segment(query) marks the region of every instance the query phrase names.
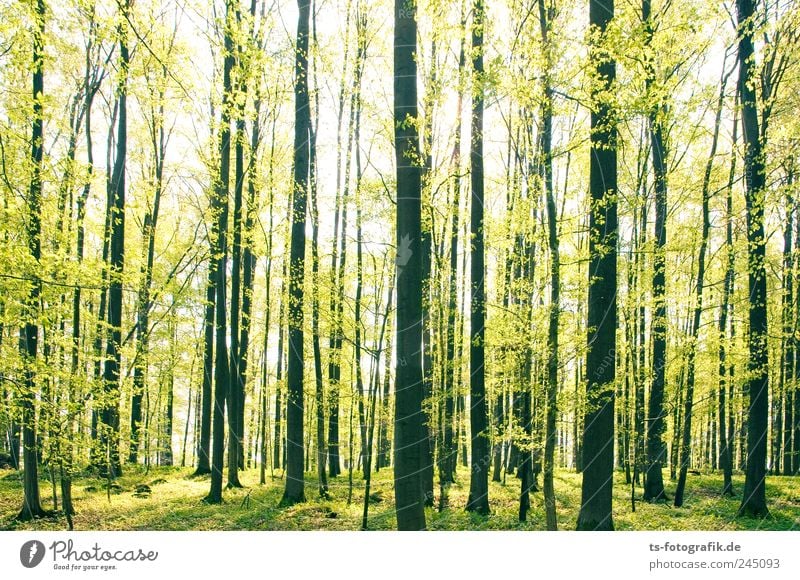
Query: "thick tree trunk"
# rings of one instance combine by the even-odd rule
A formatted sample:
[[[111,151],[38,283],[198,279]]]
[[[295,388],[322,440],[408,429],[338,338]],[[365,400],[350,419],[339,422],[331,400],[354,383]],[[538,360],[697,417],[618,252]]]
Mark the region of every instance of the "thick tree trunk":
[[[664,399],[666,367],[667,323],[667,314],[665,290],[665,260],[667,237],[667,159],[665,119],[666,104],[659,102],[651,107],[648,113],[648,123],[651,139],[651,149],[655,198],[655,246],[653,258],[653,294],[654,308],[651,332],[653,345],[652,368],[652,377],[647,422],[647,457],[644,486],[644,500],[649,501],[667,500],[663,482],[663,467],[666,457],[666,446],[662,438],[666,429]],[[650,51],[655,26],[650,13],[650,0],[644,0],[642,4],[642,19],[646,27],[646,45]],[[647,92],[652,93],[655,74],[654,54],[649,54],[646,63],[647,77],[646,82]]]
[[[43,516],[47,513],[41,506],[38,473],[37,437],[35,427],[36,373],[35,369],[38,352],[39,330],[37,322],[42,283],[37,275],[41,256],[41,222],[43,139],[43,107],[44,85],[43,81],[45,10],[44,0],[37,0],[34,17],[32,93],[33,99],[31,151],[31,177],[27,201],[28,211],[26,233],[32,268],[32,282],[24,305],[25,323],[20,329],[19,350],[24,363],[24,389],[21,394],[23,460],[24,464],[23,487],[23,504],[17,519],[24,521]]]
[[[305,272],[305,233],[309,168],[310,124],[308,81],[308,55],[310,3],[306,0],[298,0],[297,5],[299,10],[295,54],[295,119],[293,173],[293,199],[289,278],[289,317],[288,321],[289,355],[287,373],[287,469],[286,485],[281,503],[287,505],[305,501],[303,464],[304,436],[303,370],[304,366],[303,291]]]
[[[745,388],[749,398],[747,425],[747,460],[744,493],[739,515],[768,516],[765,491],[768,417],[768,367],[767,280],[765,266],[764,196],[766,175],[763,143],[761,139],[755,91],[757,67],[753,44],[754,40],[753,19],[755,12],[753,0],[737,0],[738,48],[739,74],[738,89],[742,110],[742,129],[745,148],[745,195],[747,218],[749,313],[748,358],[748,376]]]
[[[472,37],[473,67],[472,142],[470,158],[471,172],[471,208],[470,231],[472,238],[471,252],[470,357],[470,415],[471,459],[470,488],[466,509],[486,516],[489,512],[488,490],[489,450],[484,358],[485,354],[485,246],[483,140],[484,102],[483,54],[484,10],[483,0],[475,0],[473,7]]]
[[[616,62],[594,43],[590,48],[597,76],[593,84],[593,107],[591,115],[591,137],[590,188],[591,204],[589,230],[589,250],[588,333],[586,369],[587,376],[585,425],[583,432],[583,473],[581,506],[577,526],[577,530],[613,530],[612,496],[614,442],[614,385],[616,369],[616,353],[617,221],[617,134],[612,105],[606,93],[612,89],[616,74]],[[606,29],[614,14],[614,0],[590,0],[589,24],[599,32],[598,43],[607,42]]]
[[[112,478],[122,474],[119,452],[120,415],[119,411],[120,381],[122,306],[122,278],[124,269],[126,168],[127,150],[127,90],[129,59],[127,40],[127,21],[130,9],[129,0],[119,4],[120,11],[118,28],[120,56],[119,65],[121,72],[117,89],[119,107],[115,159],[109,187],[112,195],[112,217],[110,227],[108,312],[107,321],[110,329],[107,341],[103,373],[104,389],[101,417],[102,427],[99,431],[101,450],[105,457],[103,468]]]
[[[230,368],[228,354],[227,331],[227,264],[228,256],[227,237],[229,204],[228,200],[230,175],[230,139],[232,99],[231,73],[234,63],[234,55],[233,31],[235,10],[232,0],[226,0],[226,9],[224,33],[225,55],[223,65],[223,97],[219,135],[220,159],[219,177],[214,187],[213,214],[217,221],[213,240],[212,259],[216,261],[215,268],[216,277],[215,286],[215,318],[216,324],[215,351],[212,466],[210,491],[205,501],[209,503],[222,503],[222,483],[225,447],[225,408],[230,386]]]
[[[423,395],[422,390],[423,371],[420,350],[422,346],[421,178],[421,168],[416,160],[420,154],[419,131],[417,124],[417,63],[417,38],[416,5],[403,0],[394,0],[394,101],[393,105],[397,188],[396,202],[397,296],[395,389],[395,467],[394,471],[396,515],[398,530],[422,530],[426,528],[420,471],[422,464],[420,441],[423,435],[422,408]]]

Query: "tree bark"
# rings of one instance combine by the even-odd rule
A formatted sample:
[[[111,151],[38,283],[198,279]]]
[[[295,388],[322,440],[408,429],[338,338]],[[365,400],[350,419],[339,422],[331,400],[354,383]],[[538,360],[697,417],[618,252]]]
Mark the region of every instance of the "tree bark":
[[[124,267],[126,163],[127,153],[127,90],[129,62],[129,54],[127,42],[127,21],[130,9],[129,0],[118,2],[119,12],[117,30],[120,50],[119,65],[121,72],[117,89],[119,105],[115,158],[110,182],[112,205],[110,229],[108,311],[107,321],[110,329],[107,339],[103,374],[104,390],[101,417],[102,428],[98,431],[105,460],[103,468],[112,478],[122,474],[119,452],[119,431],[120,415],[119,411],[120,383],[122,304],[122,279]]]
[[[473,6],[472,43],[473,59],[472,145],[470,157],[471,173],[471,202],[470,231],[472,238],[471,252],[470,357],[470,410],[471,456],[470,488],[466,509],[484,515],[489,514],[488,487],[488,474],[490,461],[484,363],[485,349],[485,246],[483,141],[484,97],[483,37],[484,33],[484,0],[475,0]]]
[[[396,201],[397,295],[395,390],[395,467],[394,471],[396,515],[398,530],[424,530],[426,527],[420,470],[422,466],[419,442],[422,437],[422,387],[423,373],[421,357],[422,339],[421,172],[417,159],[420,153],[419,132],[417,123],[417,38],[416,5],[403,0],[394,0],[394,100],[393,104],[397,191]]]
[[[227,339],[227,263],[228,257],[227,238],[229,203],[231,110],[233,106],[231,76],[234,63],[234,54],[233,31],[235,9],[232,0],[226,0],[224,35],[225,54],[223,64],[223,98],[219,136],[220,158],[219,175],[214,187],[212,208],[217,227],[212,230],[213,239],[212,258],[215,262],[215,319],[216,323],[215,348],[213,431],[213,441],[210,491],[204,501],[214,504],[222,502],[222,483],[225,447],[225,408],[230,386],[230,370]]]
[[[24,363],[24,389],[21,394],[23,454],[24,469],[23,482],[23,504],[17,519],[23,521],[30,520],[48,514],[41,506],[38,473],[37,439],[35,427],[36,373],[35,369],[38,352],[39,330],[37,322],[42,283],[38,276],[39,262],[41,258],[41,220],[43,153],[44,41],[46,11],[44,0],[37,0],[34,13],[32,94],[33,100],[31,150],[31,166],[32,170],[27,202],[28,216],[26,231],[32,269],[32,281],[24,307],[25,323],[20,329],[19,350]]]
[[[760,134],[755,90],[757,65],[753,46],[755,9],[753,0],[736,0],[738,35],[738,54],[739,70],[738,91],[741,103],[742,129],[745,148],[745,193],[747,224],[749,318],[748,351],[748,375],[745,387],[749,400],[747,424],[747,461],[743,499],[738,514],[761,517],[768,516],[765,492],[768,415],[768,361],[767,287],[765,265],[764,203],[766,174],[763,143]]]
[[[542,106],[542,127],[541,144],[548,226],[548,240],[550,255],[550,296],[547,350],[547,370],[545,437],[543,483],[547,530],[557,530],[556,502],[553,483],[554,465],[554,456],[556,433],[559,353],[560,285],[560,248],[557,229],[557,214],[553,186],[552,129],[553,117],[550,71],[552,66],[548,36],[554,14],[554,7],[551,2],[546,8],[544,0],[539,0],[539,13],[546,70],[544,76],[544,98]]]
[[[791,463],[793,414],[794,406],[793,399],[796,395],[794,388],[794,364],[796,344],[796,340],[794,336],[796,325],[794,317],[794,289],[793,254],[796,250],[798,239],[793,239],[794,217],[796,206],[796,199],[791,192],[794,185],[794,169],[793,164],[787,171],[786,217],[785,221],[783,259],[783,293],[782,300],[783,334],[782,338],[783,348],[783,357],[781,373],[782,387],[785,398],[783,417],[779,417],[781,432],[780,443],[782,447],[782,451],[776,459],[776,472],[785,475],[792,475]]]
[[[304,436],[303,369],[304,365],[303,294],[305,267],[305,233],[309,169],[310,119],[308,85],[308,55],[310,3],[306,0],[298,0],[297,5],[299,10],[295,54],[295,112],[293,178],[293,199],[289,278],[289,318],[288,322],[289,354],[287,373],[287,462],[286,485],[281,503],[287,505],[305,501],[303,464]]]
[[[664,403],[667,334],[667,314],[665,290],[665,260],[667,237],[667,156],[665,119],[666,105],[660,101],[650,106],[648,113],[648,123],[651,139],[651,149],[655,198],[655,245],[653,257],[653,294],[654,308],[651,330],[653,347],[652,364],[652,379],[646,428],[647,457],[644,484],[644,501],[663,501],[668,499],[663,485],[663,467],[666,457],[666,446],[662,438],[666,429]],[[646,48],[651,51],[655,25],[650,14],[651,0],[642,0],[642,19],[646,28]],[[646,62],[646,90],[650,99],[652,95],[655,74],[654,55],[649,53]]]
[[[616,63],[603,45],[607,40],[606,29],[614,14],[614,0],[590,0],[589,24],[600,34],[590,46],[590,54],[595,65],[595,77],[592,90],[590,184],[588,313],[586,410],[583,433],[583,474],[581,506],[577,526],[578,530],[613,530],[612,503],[614,428],[614,389],[616,358],[617,220],[617,132],[614,112],[607,93],[612,90],[616,74]]]

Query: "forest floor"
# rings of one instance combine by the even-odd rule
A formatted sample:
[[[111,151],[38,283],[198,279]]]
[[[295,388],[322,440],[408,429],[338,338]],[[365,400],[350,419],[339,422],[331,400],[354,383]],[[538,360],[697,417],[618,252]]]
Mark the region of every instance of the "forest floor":
[[[226,490],[222,505],[209,505],[202,502],[209,489],[209,477],[191,478],[191,468],[152,468],[147,470],[142,466],[126,466],[124,474],[109,493],[105,480],[89,477],[76,478],[73,485],[75,530],[360,530],[363,510],[364,482],[360,472],[353,472],[352,501],[348,503],[349,481],[347,472],[332,480],[329,500],[319,500],[316,477],[306,473],[306,502],[289,507],[278,507],[285,486],[280,472],[267,476],[267,485],[259,485],[258,469],[245,470],[240,477],[245,488]],[[641,502],[641,488],[636,489],[636,512],[631,511],[630,486],[625,484],[624,473],[615,473],[613,521],[617,530],[800,530],[800,477],[768,476],[766,486],[770,517],[764,519],[736,518],[740,497],[721,497],[722,477],[720,473],[689,474],[684,507],[675,509],[671,503],[651,504]],[[448,507],[438,512],[439,493],[437,481],[436,507],[427,509],[428,528],[434,530],[544,530],[545,522],[542,491],[531,494],[531,507],[526,524],[518,521],[519,479],[507,474],[505,483],[491,482],[489,491],[492,514],[486,518],[463,510],[468,495],[469,471],[460,466],[457,481],[448,491]],[[65,530],[66,522],[62,515],[25,523],[13,521],[20,508],[22,489],[20,471],[0,470],[0,530]],[[385,469],[373,476],[368,528],[376,530],[395,530],[391,469]],[[581,475],[560,469],[555,476],[559,529],[574,530],[580,504]],[[47,480],[41,484],[42,501],[46,508],[52,508],[52,486]],[[734,489],[740,494],[743,486],[743,474],[734,474]],[[148,485],[152,493],[134,495],[139,485]],[[675,486],[665,473],[669,495]]]

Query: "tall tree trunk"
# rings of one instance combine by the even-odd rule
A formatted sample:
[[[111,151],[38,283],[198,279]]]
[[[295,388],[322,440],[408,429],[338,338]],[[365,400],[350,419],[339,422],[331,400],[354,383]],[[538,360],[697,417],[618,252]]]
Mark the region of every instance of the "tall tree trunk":
[[[288,322],[289,354],[287,373],[287,468],[286,485],[281,503],[287,505],[305,501],[304,487],[303,456],[304,445],[303,422],[304,405],[303,396],[304,341],[303,322],[303,290],[305,274],[305,244],[306,206],[309,170],[310,120],[308,82],[308,56],[310,4],[308,0],[298,0],[297,5],[299,10],[295,54],[295,112],[293,178],[293,200],[289,279],[289,318]]]
[[[782,454],[778,455],[776,462],[776,473],[792,474],[791,465],[792,415],[794,408],[793,399],[795,395],[794,372],[794,364],[796,343],[794,335],[796,324],[794,317],[794,289],[793,254],[797,247],[798,240],[793,240],[794,219],[796,200],[792,192],[794,184],[794,169],[790,166],[787,176],[786,213],[784,235],[783,264],[783,293],[782,300],[783,334],[782,338],[783,348],[783,358],[781,375],[782,379],[782,390],[785,395],[785,401],[783,417],[779,418],[782,435],[781,436]]]
[[[117,91],[119,106],[115,159],[110,184],[113,199],[110,229],[108,312],[107,321],[110,329],[107,341],[103,375],[104,387],[101,421],[103,425],[99,432],[102,449],[105,459],[103,468],[112,478],[122,474],[119,452],[119,416],[122,308],[122,279],[124,266],[125,214],[125,178],[127,151],[127,89],[129,62],[129,54],[127,42],[127,21],[130,9],[129,0],[124,0],[118,3],[119,10],[117,32],[119,36],[119,66],[121,71]]]
[[[103,348],[103,342],[108,336],[107,318],[108,312],[107,308],[109,292],[108,286],[109,274],[108,262],[109,258],[113,209],[113,189],[110,181],[106,179],[106,208],[103,232],[103,240],[102,261],[104,266],[101,272],[100,294],[94,338],[92,348],[94,359],[93,377],[95,387],[92,392],[93,402],[91,421],[91,429],[90,464],[99,471],[103,470],[102,444],[99,432],[100,417],[102,412],[102,396]],[[112,164],[114,133],[119,107],[119,100],[117,96],[113,107],[106,142],[106,171],[109,176],[113,173]]]
[[[765,492],[768,415],[768,406],[767,295],[765,261],[764,203],[766,174],[763,144],[760,133],[755,90],[757,65],[753,46],[755,9],[753,0],[737,0],[738,50],[739,72],[738,89],[742,110],[742,129],[745,148],[745,192],[747,224],[749,318],[748,352],[748,375],[745,387],[749,400],[747,427],[747,464],[743,500],[739,510],[739,515],[768,516]]]
[[[647,422],[647,456],[643,497],[647,501],[667,500],[663,482],[663,465],[666,458],[666,446],[662,438],[666,429],[664,399],[666,367],[667,323],[667,314],[665,290],[665,260],[667,237],[667,154],[665,118],[666,104],[659,101],[648,110],[648,126],[650,134],[655,198],[655,246],[653,256],[653,294],[654,308],[651,331],[653,345],[652,366],[652,375]],[[651,0],[642,0],[642,19],[646,28],[645,46],[652,53],[646,56],[646,91],[651,99],[656,71],[652,46],[655,24],[651,17]]]
[[[228,254],[227,239],[229,204],[231,113],[233,105],[231,75],[234,63],[234,50],[233,33],[235,8],[232,0],[226,0],[226,8],[224,32],[223,97],[219,135],[220,159],[219,175],[214,187],[212,207],[216,225],[212,230],[212,260],[215,260],[215,319],[216,323],[215,346],[213,429],[213,438],[211,480],[210,492],[204,501],[213,504],[222,502],[222,483],[225,447],[225,408],[230,386],[230,368],[228,354],[227,331],[227,266]],[[228,460],[236,461],[236,456]]]
[[[321,498],[328,498],[328,487],[326,466],[327,454],[325,439],[325,401],[320,343],[319,310],[319,215],[317,201],[317,154],[316,141],[319,123],[319,93],[317,86],[316,59],[312,57],[311,68],[312,92],[314,96],[314,114],[310,136],[309,166],[310,174],[310,193],[312,229],[312,346],[314,359],[316,432],[315,436],[318,483],[318,490]],[[312,40],[315,47],[313,54],[317,53],[316,3],[312,1],[311,12]]]
[[[420,470],[422,466],[420,443],[423,434],[422,409],[423,396],[422,389],[423,372],[420,351],[422,344],[421,320],[422,316],[421,195],[421,169],[417,160],[420,153],[419,132],[417,124],[417,63],[417,41],[416,4],[410,4],[405,0],[394,0],[394,126],[397,190],[396,201],[396,273],[397,293],[395,392],[395,467],[394,471],[396,515],[398,530],[422,530],[426,527]]]
[[[231,257],[230,324],[229,368],[228,409],[228,423],[229,435],[227,439],[228,460],[227,471],[227,488],[243,487],[238,476],[240,455],[243,447],[243,416],[240,422],[240,415],[243,411],[245,385],[241,371],[240,330],[242,299],[242,234],[244,167],[244,142],[245,124],[242,98],[247,94],[246,82],[241,77],[245,74],[240,64],[236,68],[238,79],[236,90],[237,95],[236,100],[241,102],[235,107],[234,166],[233,211]],[[237,28],[233,33],[239,35],[240,14],[237,7],[235,20]],[[237,44],[237,53],[241,53],[241,47]]]
[[[614,0],[590,0],[589,22],[599,34],[589,47],[595,67],[592,92],[590,186],[588,317],[586,408],[583,433],[583,473],[581,506],[577,526],[577,530],[613,530],[612,497],[614,443],[614,385],[616,370],[616,355],[617,221],[617,133],[612,104],[609,97],[616,75],[616,63],[606,51],[606,29],[614,14]]]
[[[484,28],[484,0],[475,0],[473,6],[472,40],[473,64],[472,141],[470,158],[471,172],[471,211],[470,230],[472,238],[471,253],[470,358],[470,410],[471,456],[470,488],[466,509],[485,515],[489,514],[488,483],[489,453],[484,359],[485,351],[485,247],[483,140],[484,94],[483,40]]]
[[[547,347],[548,360],[547,364],[548,374],[546,392],[546,407],[543,487],[547,530],[557,530],[556,504],[553,481],[556,430],[559,356],[560,280],[560,252],[557,228],[557,213],[553,188],[552,129],[552,88],[550,83],[551,57],[548,36],[555,10],[552,2],[545,6],[547,0],[539,0],[539,11],[543,49],[545,53],[544,96],[542,107],[542,127],[541,144],[548,226],[548,240],[550,255],[550,299]]]
[[[25,382],[21,398],[22,408],[22,428],[24,472],[23,479],[23,505],[16,519],[24,521],[47,515],[41,504],[38,475],[37,439],[35,427],[36,374],[35,370],[38,351],[39,330],[37,322],[42,285],[38,275],[41,252],[41,222],[43,143],[43,108],[44,88],[43,77],[45,17],[46,11],[44,0],[37,0],[34,13],[32,94],[33,100],[31,150],[31,177],[27,202],[28,215],[26,231],[32,270],[32,282],[24,305],[25,323],[20,329],[19,350],[25,366],[24,372]]]

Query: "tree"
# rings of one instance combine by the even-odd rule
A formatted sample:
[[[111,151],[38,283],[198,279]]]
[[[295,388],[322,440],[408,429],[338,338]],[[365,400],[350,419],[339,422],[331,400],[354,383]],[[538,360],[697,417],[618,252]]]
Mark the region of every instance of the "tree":
[[[227,488],[242,487],[238,475],[243,435],[243,409],[245,388],[241,365],[240,341],[242,298],[242,231],[244,180],[244,139],[245,127],[244,108],[247,96],[247,74],[240,37],[242,33],[240,9],[237,4],[235,11],[236,34],[235,53],[236,63],[235,68],[236,84],[234,96],[235,110],[233,208],[231,257],[230,324],[229,368],[228,409],[228,455]]]
[[[647,116],[650,135],[655,197],[655,245],[653,257],[653,294],[654,308],[651,333],[653,345],[652,364],[652,379],[646,425],[646,436],[647,453],[644,486],[644,500],[649,501],[666,500],[662,471],[666,456],[666,446],[662,438],[666,427],[664,403],[667,333],[667,315],[665,286],[666,272],[665,258],[667,238],[667,149],[666,118],[667,106],[661,97],[649,107]],[[656,25],[652,18],[650,0],[642,0],[642,18],[645,28],[645,46],[650,52]],[[654,55],[649,53],[646,57],[646,89],[649,98],[657,98],[651,96],[655,79]]]
[[[28,214],[26,228],[27,240],[32,269],[32,281],[25,304],[25,323],[20,329],[19,350],[24,363],[24,390],[22,396],[22,428],[24,473],[23,486],[23,507],[16,518],[23,521],[43,516],[47,513],[41,506],[38,473],[37,437],[35,428],[36,366],[39,338],[39,329],[36,322],[42,286],[37,274],[41,251],[42,166],[43,158],[44,39],[46,12],[44,0],[36,0],[34,16],[32,65],[32,96],[33,102],[31,144],[31,177],[27,200]]]
[[[745,150],[744,161],[747,238],[748,292],[750,300],[748,308],[749,333],[747,337],[748,353],[748,376],[745,389],[749,399],[747,422],[747,461],[745,482],[739,514],[762,517],[768,515],[765,490],[768,417],[769,413],[768,396],[769,381],[767,340],[768,334],[767,311],[767,283],[765,263],[765,248],[764,213],[766,172],[762,136],[760,132],[755,89],[757,64],[754,49],[755,6],[753,0],[737,0],[736,5],[738,40],[738,61],[739,67],[738,90],[741,106],[742,135]]]
[[[129,0],[118,0],[118,16],[117,33],[119,37],[119,63],[120,71],[117,89],[118,109],[115,160],[108,187],[111,193],[110,202],[110,219],[108,313],[107,320],[110,330],[107,340],[103,375],[104,385],[104,398],[102,404],[101,421],[103,426],[100,431],[101,451],[106,457],[102,467],[112,478],[122,474],[119,453],[119,426],[120,420],[119,401],[122,328],[122,278],[124,269],[126,164],[127,152],[127,100],[129,67],[130,63],[127,34],[130,5]]]
[[[397,524],[399,530],[422,530],[426,528],[421,476],[421,449],[419,443],[423,436],[422,411],[422,371],[421,350],[422,346],[421,179],[419,132],[417,124],[417,84],[408,80],[417,78],[416,50],[417,42],[416,3],[411,0],[394,0],[394,125],[397,190],[396,203],[396,277],[397,299],[396,329],[394,477]]]
[[[473,7],[472,45],[473,85],[472,120],[472,141],[470,158],[471,172],[471,213],[470,217],[471,249],[470,358],[470,408],[471,454],[470,488],[467,509],[485,515],[489,514],[488,489],[488,476],[490,455],[485,382],[485,263],[483,135],[484,97],[483,37],[484,33],[484,6],[482,0],[475,0]]]
[[[543,489],[544,489],[547,530],[557,530],[556,502],[553,483],[555,441],[556,435],[559,353],[560,287],[560,245],[558,240],[556,207],[553,186],[552,131],[553,106],[550,73],[552,67],[551,52],[548,35],[550,31],[555,10],[554,4],[539,0],[539,14],[545,65],[542,111],[542,130],[541,141],[544,177],[544,190],[546,202],[548,226],[548,244],[550,252],[550,304],[548,321],[546,409]]]
[[[214,394],[212,458],[210,491],[205,501],[213,504],[222,502],[222,482],[225,447],[225,408],[230,386],[230,371],[227,338],[227,271],[228,251],[227,244],[231,143],[231,111],[233,106],[231,73],[234,65],[234,49],[233,32],[235,8],[232,0],[226,0],[226,10],[224,20],[223,88],[219,135],[219,174],[213,185],[212,200],[212,212],[211,257],[216,278],[214,282],[215,296]],[[228,461],[236,461],[235,456]]]
[[[780,465],[784,475],[792,475],[791,461],[792,457],[792,433],[793,427],[792,414],[794,410],[794,398],[796,394],[791,388],[793,377],[796,342],[794,335],[793,306],[794,291],[793,286],[793,252],[799,242],[795,238],[793,242],[794,217],[796,206],[796,199],[791,189],[794,184],[794,164],[792,159],[788,164],[786,179],[787,185],[784,236],[782,283],[783,287],[782,306],[782,317],[783,329],[782,346],[783,356],[781,374],[782,389],[785,395],[785,409],[782,421],[782,438],[783,454],[776,457],[776,472],[780,471]]]
[[[316,431],[315,435],[318,489],[321,498],[329,497],[326,467],[327,459],[327,448],[325,444],[325,403],[320,342],[319,274],[320,259],[319,254],[319,226],[317,158],[316,138],[319,124],[319,93],[317,86],[316,56],[311,62],[314,100],[314,120],[311,128],[309,149],[310,157],[310,215],[312,222],[312,297],[312,343],[314,362],[316,420]],[[314,48],[313,54],[317,55],[318,49],[315,5],[311,5],[312,37]]]
[[[612,503],[616,355],[617,217],[617,132],[612,99],[617,65],[607,46],[607,28],[614,15],[614,0],[590,0],[589,20],[591,29],[590,58],[594,64],[592,83],[589,234],[588,333],[586,364],[586,409],[582,441],[583,471],[581,506],[577,530],[613,530]]]
[[[289,315],[288,322],[289,354],[287,372],[287,460],[286,485],[281,504],[286,505],[305,501],[304,489],[303,438],[303,370],[304,366],[303,323],[303,286],[305,270],[305,234],[309,172],[310,120],[308,85],[308,57],[310,2],[303,0],[297,1],[299,11],[295,55],[295,108],[292,221],[289,266]]]

